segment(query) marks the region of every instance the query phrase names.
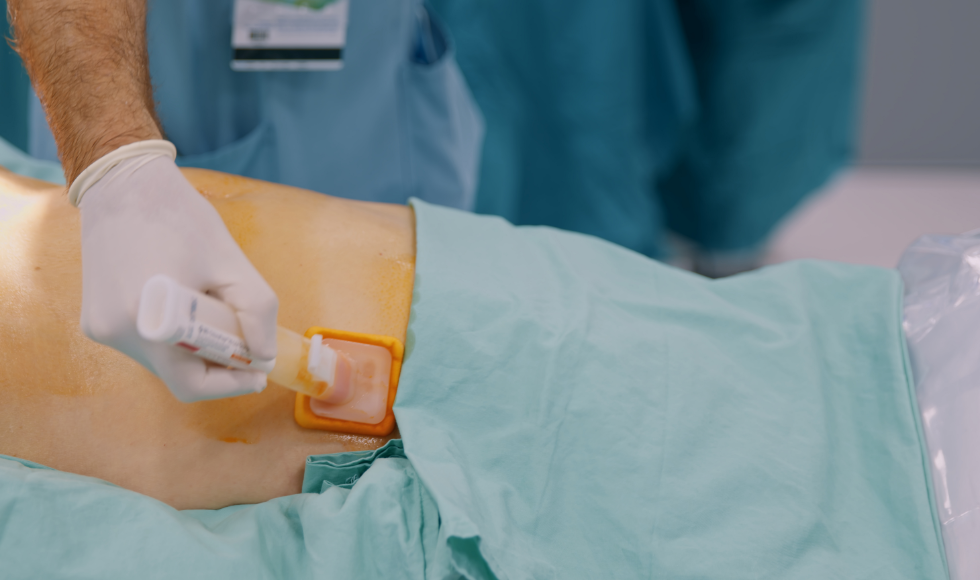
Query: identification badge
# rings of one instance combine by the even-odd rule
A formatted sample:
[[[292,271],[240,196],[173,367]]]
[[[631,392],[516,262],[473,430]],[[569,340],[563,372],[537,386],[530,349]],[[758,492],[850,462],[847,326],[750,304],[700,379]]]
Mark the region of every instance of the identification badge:
[[[232,69],[239,71],[302,70],[338,70],[343,68],[343,52],[346,40],[349,0],[236,0],[234,8],[232,43],[233,52]]]

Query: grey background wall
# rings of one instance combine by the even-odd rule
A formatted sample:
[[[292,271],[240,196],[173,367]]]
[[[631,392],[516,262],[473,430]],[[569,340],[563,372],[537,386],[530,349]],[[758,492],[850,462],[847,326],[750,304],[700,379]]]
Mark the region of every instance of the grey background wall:
[[[870,0],[868,35],[859,155],[860,163],[868,165],[956,166],[980,168],[980,0]]]

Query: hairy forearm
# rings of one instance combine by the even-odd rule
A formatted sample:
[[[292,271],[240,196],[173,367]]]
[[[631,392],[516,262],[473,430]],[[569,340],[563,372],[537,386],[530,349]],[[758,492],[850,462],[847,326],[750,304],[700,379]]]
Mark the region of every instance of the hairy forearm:
[[[162,134],[154,109],[145,35],[146,0],[8,0],[9,15],[13,26],[15,46],[23,59],[45,111],[58,147],[67,180],[70,184],[84,168],[103,155],[125,144],[147,139],[161,138]]]

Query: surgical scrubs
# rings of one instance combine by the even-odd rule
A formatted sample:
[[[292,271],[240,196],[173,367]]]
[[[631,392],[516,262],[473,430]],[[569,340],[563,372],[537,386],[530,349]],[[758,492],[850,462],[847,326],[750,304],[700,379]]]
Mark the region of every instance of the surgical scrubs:
[[[5,41],[0,46],[0,138],[23,151],[27,151],[29,147],[29,126],[27,113],[30,94],[30,81],[19,57]],[[0,0],[0,13],[7,15],[6,0]],[[0,26],[5,38],[12,37],[6,24]]]
[[[848,160],[853,148],[863,3],[855,0],[619,0],[610,3],[555,0],[430,0],[457,41],[457,59],[488,123],[476,211],[500,215],[517,224],[541,224],[592,234],[654,257],[668,257],[667,230],[681,234],[705,252],[724,254],[754,251],[764,243],[775,225],[807,195],[817,189]]]
[[[178,147],[178,165],[218,170],[355,199],[403,203],[412,195],[439,204],[466,209],[473,207],[483,125],[481,117],[455,63],[452,43],[418,0],[352,0],[342,71],[235,72],[230,69],[233,0],[170,0],[150,3],[147,34],[157,110],[167,137]],[[31,108],[30,151],[36,156],[56,161],[54,143],[37,100]],[[13,111],[3,111],[0,117],[10,117]]]
[[[799,262],[718,281],[683,272],[595,238],[544,228],[516,228],[498,218],[477,216],[416,201],[417,263],[407,350],[395,411],[403,439],[375,451],[310,457],[301,494],[214,511],[175,511],[162,503],[93,479],[43,468],[26,461],[0,458],[0,562],[9,577],[140,578],[722,578],[872,578],[938,580],[948,577],[901,329],[901,284],[895,271],[831,263]]]

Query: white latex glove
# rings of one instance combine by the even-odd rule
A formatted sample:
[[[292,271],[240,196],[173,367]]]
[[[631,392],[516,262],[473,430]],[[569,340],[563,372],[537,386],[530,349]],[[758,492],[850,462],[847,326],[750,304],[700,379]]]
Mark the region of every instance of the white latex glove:
[[[276,356],[277,297],[234,241],[216,210],[187,182],[174,163],[175,147],[167,141],[145,141],[125,146],[92,163],[72,185],[68,198],[81,209],[83,292],[81,326],[87,337],[125,353],[159,376],[179,400],[186,402],[260,392],[266,385],[265,373],[229,369],[205,363],[202,359],[172,346],[144,340],[138,333],[136,323],[139,301],[144,283],[155,274],[165,274],[191,288],[210,293],[235,308],[247,346],[256,358],[270,359]]]

